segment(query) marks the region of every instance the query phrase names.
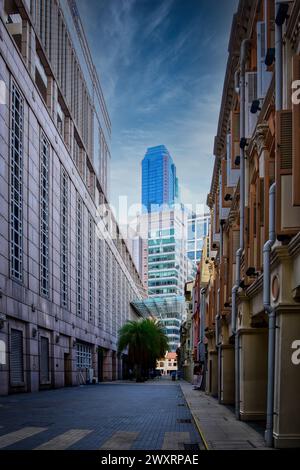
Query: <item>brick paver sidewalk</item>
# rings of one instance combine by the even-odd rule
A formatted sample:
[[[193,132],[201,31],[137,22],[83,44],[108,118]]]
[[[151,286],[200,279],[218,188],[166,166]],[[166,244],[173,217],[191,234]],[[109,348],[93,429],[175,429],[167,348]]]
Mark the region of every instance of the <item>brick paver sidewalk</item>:
[[[187,382],[181,381],[181,388],[192,414],[195,421],[203,435],[209,449],[214,450],[270,450],[265,447],[265,443],[262,434],[258,432],[246,423],[241,421],[236,420],[235,415],[226,407],[218,403],[214,398],[210,397],[203,392],[193,390],[193,386]]]

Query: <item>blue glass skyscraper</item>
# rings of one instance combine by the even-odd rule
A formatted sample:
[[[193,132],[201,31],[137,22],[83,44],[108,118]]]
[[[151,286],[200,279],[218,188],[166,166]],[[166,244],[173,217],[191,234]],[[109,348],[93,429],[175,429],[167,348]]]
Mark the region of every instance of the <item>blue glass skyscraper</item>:
[[[166,147],[162,145],[162,146],[153,147],[148,149],[142,163],[142,201],[143,207],[149,212],[156,211],[158,210],[152,206],[163,206],[173,207],[178,198],[178,181],[176,175],[176,167],[170,154]]]

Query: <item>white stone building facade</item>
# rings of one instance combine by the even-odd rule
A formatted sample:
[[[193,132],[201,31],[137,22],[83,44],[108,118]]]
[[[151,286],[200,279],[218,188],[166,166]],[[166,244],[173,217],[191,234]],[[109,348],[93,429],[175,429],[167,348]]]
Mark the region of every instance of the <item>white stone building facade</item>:
[[[1,91],[0,114],[0,384],[0,394],[36,391],[46,388],[55,388],[83,383],[86,379],[113,380],[122,377],[125,356],[117,354],[117,336],[119,328],[128,320],[138,318],[131,306],[132,300],[141,298],[142,284],[127,247],[112,216],[99,208],[108,203],[110,121],[103,96],[76,8],[75,2],[64,0],[0,0],[0,75]]]

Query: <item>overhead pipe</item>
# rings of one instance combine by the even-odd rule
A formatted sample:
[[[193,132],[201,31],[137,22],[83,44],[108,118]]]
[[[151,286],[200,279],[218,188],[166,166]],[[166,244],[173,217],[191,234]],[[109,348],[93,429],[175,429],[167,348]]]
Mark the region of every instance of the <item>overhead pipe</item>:
[[[245,202],[245,150],[244,146],[241,146],[240,179],[240,245],[236,255],[236,282],[232,290],[232,330],[235,340],[235,413],[237,418],[240,419],[240,386],[239,347],[239,340],[237,330],[237,298],[239,287],[241,280],[240,275],[241,263],[241,259],[244,249],[244,230],[245,222],[244,218]],[[241,44],[240,63],[240,138],[245,140],[245,108],[246,104],[245,95],[245,79],[246,65],[248,53],[248,49],[251,42],[250,39],[244,39]]]

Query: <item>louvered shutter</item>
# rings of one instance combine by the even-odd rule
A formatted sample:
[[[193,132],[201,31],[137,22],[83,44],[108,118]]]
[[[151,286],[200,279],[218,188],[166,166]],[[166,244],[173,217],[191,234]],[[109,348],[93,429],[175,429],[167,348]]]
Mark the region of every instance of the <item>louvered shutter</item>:
[[[293,175],[293,144],[292,140],[293,134],[292,130],[293,120],[292,110],[285,110],[277,113],[276,118],[277,139],[276,154],[276,217],[277,233],[280,235],[294,235],[299,231],[300,221],[300,208],[293,206],[293,193],[292,189]]]
[[[24,373],[23,350],[23,334],[21,330],[11,329],[10,353],[10,372],[11,384],[14,385],[19,384],[24,382]]]
[[[41,347],[40,354],[40,379],[41,383],[45,383],[49,382],[49,342],[48,338],[44,337],[41,337],[41,342],[40,349]]]
[[[295,103],[293,106],[293,115],[292,120],[293,134],[293,165],[293,204],[296,206],[300,206],[300,104]],[[300,56],[296,54],[293,58],[293,81],[300,81]]]

